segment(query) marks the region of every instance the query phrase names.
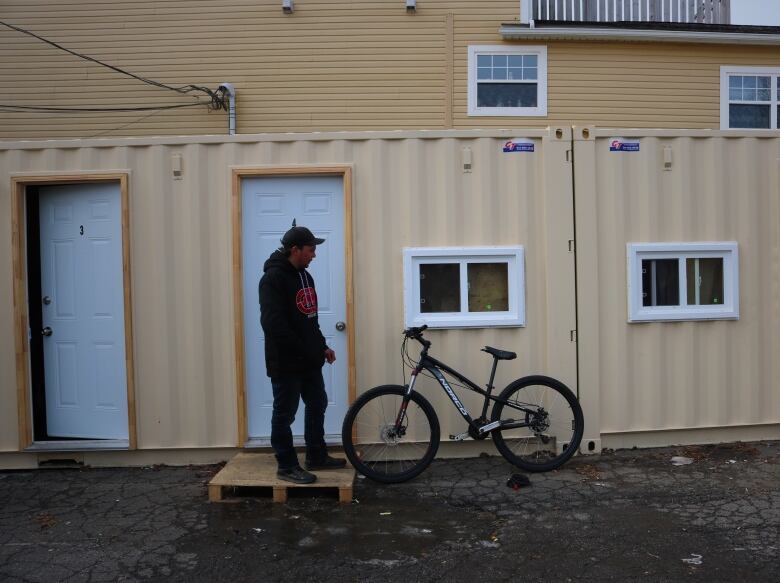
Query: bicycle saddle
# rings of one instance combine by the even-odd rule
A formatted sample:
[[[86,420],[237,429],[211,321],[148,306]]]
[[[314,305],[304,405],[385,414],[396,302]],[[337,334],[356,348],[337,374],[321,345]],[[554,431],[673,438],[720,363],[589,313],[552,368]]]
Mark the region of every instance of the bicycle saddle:
[[[494,348],[489,346],[485,346],[485,348],[481,350],[492,355],[496,358],[500,360],[511,360],[516,358],[516,353],[514,352],[506,351]]]

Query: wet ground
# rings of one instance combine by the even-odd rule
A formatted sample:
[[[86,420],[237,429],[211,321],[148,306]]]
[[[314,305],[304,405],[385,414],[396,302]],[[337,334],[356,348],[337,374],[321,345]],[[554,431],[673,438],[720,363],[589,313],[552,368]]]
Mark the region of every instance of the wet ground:
[[[516,470],[499,457],[437,461],[421,476],[406,484],[387,486],[357,479],[353,504],[339,505],[336,492],[318,492],[314,498],[294,490],[287,504],[274,504],[266,490],[245,491],[223,503],[208,503],[205,485],[218,467],[46,470],[0,473],[0,581],[259,581],[263,582],[482,581],[780,581],[780,442],[612,452],[572,460],[560,471],[530,476],[532,486],[514,491],[505,482]],[[673,456],[686,456],[692,464],[672,466]]]

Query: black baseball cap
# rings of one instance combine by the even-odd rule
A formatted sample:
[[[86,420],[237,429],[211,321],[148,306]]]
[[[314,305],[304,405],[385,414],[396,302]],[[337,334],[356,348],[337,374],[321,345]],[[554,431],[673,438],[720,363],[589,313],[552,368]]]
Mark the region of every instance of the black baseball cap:
[[[295,226],[288,230],[283,236],[281,240],[283,247],[287,248],[309,246],[314,246],[319,245],[325,242],[325,239],[315,237],[313,233],[307,228],[302,226]]]

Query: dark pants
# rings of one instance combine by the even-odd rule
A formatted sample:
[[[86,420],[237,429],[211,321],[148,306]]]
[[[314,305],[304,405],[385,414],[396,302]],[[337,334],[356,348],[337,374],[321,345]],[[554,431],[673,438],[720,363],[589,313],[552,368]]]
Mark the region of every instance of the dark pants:
[[[324,436],[324,416],[328,401],[321,369],[316,369],[308,372],[271,378],[274,399],[271,426],[271,444],[275,452],[279,469],[287,469],[297,467],[299,463],[295,452],[291,428],[301,398],[305,406],[305,425],[304,434],[306,446],[306,458],[311,461],[321,461],[327,454]]]

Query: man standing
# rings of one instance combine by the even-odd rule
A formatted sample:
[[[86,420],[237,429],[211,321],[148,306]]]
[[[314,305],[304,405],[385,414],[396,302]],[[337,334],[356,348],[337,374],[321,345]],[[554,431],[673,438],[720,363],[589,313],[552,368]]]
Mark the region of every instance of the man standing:
[[[271,444],[275,452],[278,464],[277,476],[283,480],[301,484],[313,483],[317,477],[300,467],[294,447],[291,428],[301,398],[305,405],[305,417],[306,469],[312,471],[344,468],[346,461],[328,456],[324,436],[324,416],[328,401],[321,369],[325,362],[332,363],[336,360],[335,352],[327,346],[318,323],[317,298],[313,278],[305,269],[315,257],[316,245],[324,244],[324,239],[316,238],[308,228],[294,226],[283,235],[281,248],[273,252],[264,265],[264,274],[259,283],[259,296],[262,328],[265,336],[265,354],[267,373],[271,380],[274,399],[271,427]]]

